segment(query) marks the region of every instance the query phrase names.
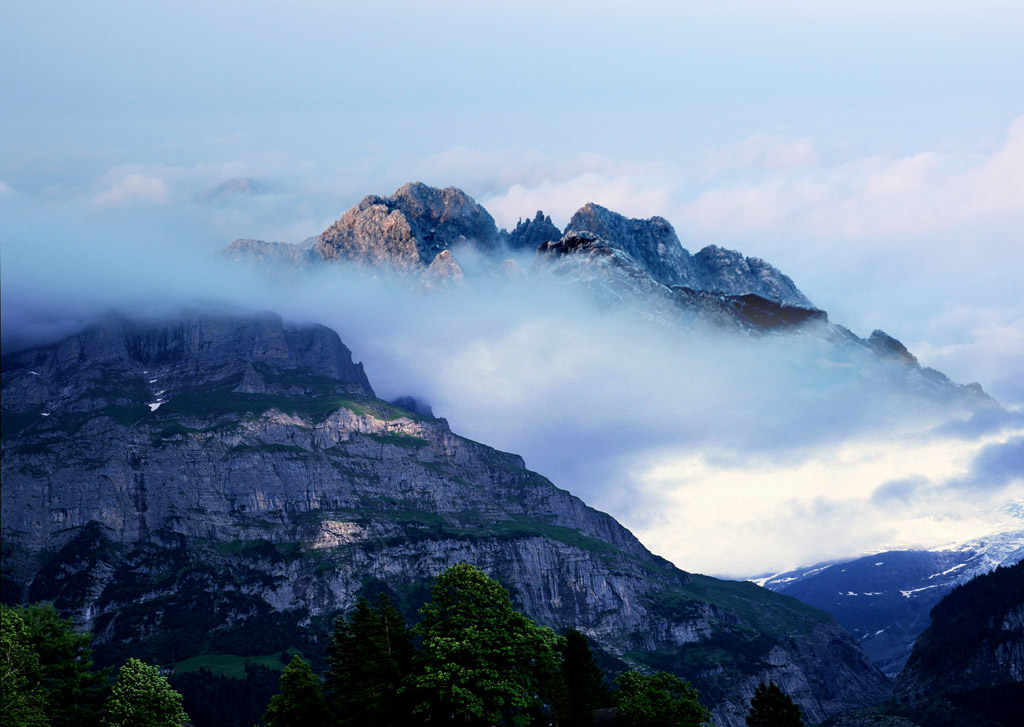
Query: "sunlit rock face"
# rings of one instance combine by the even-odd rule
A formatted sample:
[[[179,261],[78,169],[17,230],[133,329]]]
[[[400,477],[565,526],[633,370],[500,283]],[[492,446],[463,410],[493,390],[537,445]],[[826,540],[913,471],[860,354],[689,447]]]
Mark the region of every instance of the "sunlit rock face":
[[[483,249],[491,249],[498,241],[498,231],[490,214],[462,191],[452,187],[439,189],[419,183],[409,183],[400,188],[390,197],[368,196],[347,212],[321,235],[314,246],[314,253],[324,260],[349,260],[372,266],[410,272],[429,265],[439,253],[460,242],[471,241]]]
[[[575,626],[593,637],[612,664],[673,670],[694,682],[722,725],[742,725],[748,699],[760,680],[783,684],[813,721],[885,698],[889,685],[852,639],[827,614],[756,586],[688,574],[649,552],[621,525],[525,467],[522,459],[455,435],[445,421],[377,400],[363,371],[334,332],[322,327],[288,328],[278,317],[217,314],[146,323],[113,319],[48,347],[27,350],[3,359],[3,593],[6,601],[51,600],[95,633],[98,654],[111,659],[130,653],[172,662],[200,653],[273,653],[294,645],[320,651],[332,618],[362,595],[385,589],[413,616],[435,574],[458,561],[474,563],[509,587],[520,609],[557,630]]]

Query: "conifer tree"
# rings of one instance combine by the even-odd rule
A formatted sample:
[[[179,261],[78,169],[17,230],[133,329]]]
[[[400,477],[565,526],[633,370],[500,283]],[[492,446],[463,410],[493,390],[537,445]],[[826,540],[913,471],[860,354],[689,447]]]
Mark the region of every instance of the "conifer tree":
[[[280,679],[280,692],[272,697],[263,718],[266,727],[326,727],[329,723],[329,716],[323,692],[317,677],[312,671],[308,663],[296,654],[282,672]]]
[[[349,618],[342,616],[336,620],[326,656],[329,668],[326,683],[335,722],[342,726],[401,727],[408,724],[411,714],[411,699],[409,687],[413,667],[414,651],[411,632],[401,614],[385,594],[381,594],[376,604],[372,606],[361,597]]]
[[[802,727],[803,723],[799,708],[791,698],[787,695],[772,681],[767,686],[763,682],[758,685],[751,699],[749,712],[746,718],[746,726],[751,727]]]
[[[41,685],[46,697],[46,713],[51,727],[94,727],[101,723],[106,688],[104,683],[108,670],[95,670],[91,652],[92,634],[75,631],[71,618],[62,618],[51,604],[43,606],[29,606],[19,610],[29,633],[29,641],[39,658]]]
[[[590,648],[587,637],[576,629],[571,629],[565,634],[560,673],[561,677],[561,696],[558,710],[560,727],[592,727],[595,709],[610,706],[613,702],[610,691],[605,683],[605,677]]]

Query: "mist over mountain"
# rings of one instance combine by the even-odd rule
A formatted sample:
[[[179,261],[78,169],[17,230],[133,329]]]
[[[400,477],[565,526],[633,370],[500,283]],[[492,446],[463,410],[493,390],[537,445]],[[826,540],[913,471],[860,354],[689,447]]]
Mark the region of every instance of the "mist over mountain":
[[[510,587],[520,608],[544,625],[584,630],[617,666],[670,670],[694,682],[721,724],[739,727],[755,685],[769,678],[783,685],[815,721],[886,698],[890,686],[849,635],[824,613],[755,586],[685,573],[651,552],[618,523],[524,466],[523,459],[456,435],[444,420],[397,408],[377,398],[366,374],[334,332],[321,326],[287,326],[275,315],[190,313],[150,322],[114,317],[52,345],[3,357],[3,594],[6,603],[50,601],[92,632],[104,663],[135,653],[167,665],[207,654],[262,656],[297,646],[308,654],[322,653],[330,619],[352,607],[357,597],[382,589],[412,615],[431,578],[454,563],[473,562]]]
[[[366,233],[363,243],[390,257],[409,249],[412,279],[385,274],[365,259],[359,264],[317,263],[316,245],[237,241],[224,257],[107,239],[85,247],[5,248],[3,275],[3,350],[54,340],[80,329],[111,308],[156,316],[205,299],[279,311],[290,320],[322,322],[342,330],[354,351],[375,371],[376,389],[385,399],[415,395],[474,438],[525,455],[527,462],[604,510],[612,511],[661,553],[698,570],[739,575],[892,547],[931,545],[975,536],[1008,519],[999,508],[1020,489],[1020,415],[916,362],[901,344],[880,333],[859,338],[805,303],[793,281],[764,262],[720,250],[720,263],[700,268],[706,290],[667,284],[658,265],[676,264],[690,253],[667,245],[677,238],[667,221],[632,220],[593,205],[588,214],[616,234],[614,240],[584,229],[569,230],[543,253],[514,248],[515,233],[493,232],[486,211],[462,193],[406,185],[394,204],[374,197],[341,216]],[[419,250],[449,252],[441,280],[465,275],[460,284],[438,286],[424,277],[434,260]],[[770,546],[752,551],[731,533],[751,532]],[[482,251],[466,235],[479,227],[489,238]],[[404,241],[397,249],[375,243],[389,234]],[[240,266],[231,255],[259,263]]]

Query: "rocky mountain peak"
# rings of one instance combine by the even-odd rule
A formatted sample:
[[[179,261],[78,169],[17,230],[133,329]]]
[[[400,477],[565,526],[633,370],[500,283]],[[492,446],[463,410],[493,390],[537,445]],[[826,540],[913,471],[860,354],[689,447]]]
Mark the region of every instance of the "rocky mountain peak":
[[[705,290],[733,295],[753,293],[778,302],[810,309],[815,307],[795,285],[790,278],[762,259],[753,257],[745,257],[741,253],[710,244],[692,257],[693,272],[698,282],[698,287]]]
[[[168,321],[134,321],[114,315],[55,344],[8,355],[3,360],[5,407],[16,401],[32,409],[39,408],[47,417],[91,409],[98,403],[131,409],[126,414],[155,411],[181,391],[199,386],[231,389],[237,393],[270,393],[293,396],[305,396],[320,392],[323,377],[330,378],[333,393],[373,396],[373,391],[361,365],[353,362],[351,352],[331,329],[316,324],[300,327],[286,326],[279,315],[268,313],[242,316],[225,313],[193,313]],[[289,385],[282,388],[267,385],[264,376],[275,372],[288,372]],[[113,371],[121,383],[114,387]]]
[[[383,267],[405,272],[419,270],[429,265],[439,253],[462,241],[472,241],[485,249],[493,247],[498,239],[498,231],[491,215],[464,192],[454,187],[440,189],[417,182],[403,185],[391,197],[367,196],[320,235],[314,247],[314,254],[325,260],[350,260],[376,267]]]
[[[880,330],[874,330],[867,340],[867,344],[878,353],[889,358],[906,363],[913,364],[917,364],[918,360],[914,355],[910,353],[903,343],[884,332]]]
[[[545,216],[542,211],[538,210],[534,218],[525,220],[520,219],[515,228],[508,236],[508,247],[513,250],[535,250],[541,245],[547,242],[559,240],[562,235],[561,231],[555,226],[549,216]]]
[[[689,254],[682,246],[671,224],[663,218],[631,219],[594,203],[588,203],[574,213],[565,232],[588,232],[607,241],[612,245],[626,253],[658,282],[664,285],[688,285],[693,287],[694,281],[690,273]]]
[[[442,250],[433,260],[421,276],[422,286],[428,290],[442,288],[462,282],[464,278],[464,271],[450,250]]]

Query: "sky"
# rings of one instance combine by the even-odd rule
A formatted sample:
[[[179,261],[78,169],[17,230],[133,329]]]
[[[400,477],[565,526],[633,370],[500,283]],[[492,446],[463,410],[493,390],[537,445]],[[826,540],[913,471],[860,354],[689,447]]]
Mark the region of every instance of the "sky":
[[[523,454],[529,465],[627,524],[648,546],[687,569],[748,575],[898,545],[938,545],[1000,525],[1002,504],[1023,496],[1020,411],[1024,402],[1024,9],[1018,2],[793,2],[335,3],[312,1],[0,2],[0,243],[4,332],[50,337],[103,307],[223,296],[335,326],[382,393],[423,395],[463,435]],[[297,241],[320,232],[365,194],[387,194],[408,180],[463,188],[507,227],[543,208],[560,227],[588,200],[637,217],[665,216],[691,253],[712,242],[772,262],[834,320],[864,337],[877,327],[902,340],[920,360],[961,382],[979,381],[1010,413],[998,422],[966,426],[970,414],[915,400],[874,402],[856,381],[819,376],[813,344],[737,343],[703,333],[682,339],[599,309],[539,279],[528,306],[521,290],[472,285],[426,304],[379,281],[319,279],[300,290],[280,290],[217,268],[209,256],[236,237]],[[212,196],[219,184],[251,178],[255,193]],[[768,371],[771,390],[748,383]]]

